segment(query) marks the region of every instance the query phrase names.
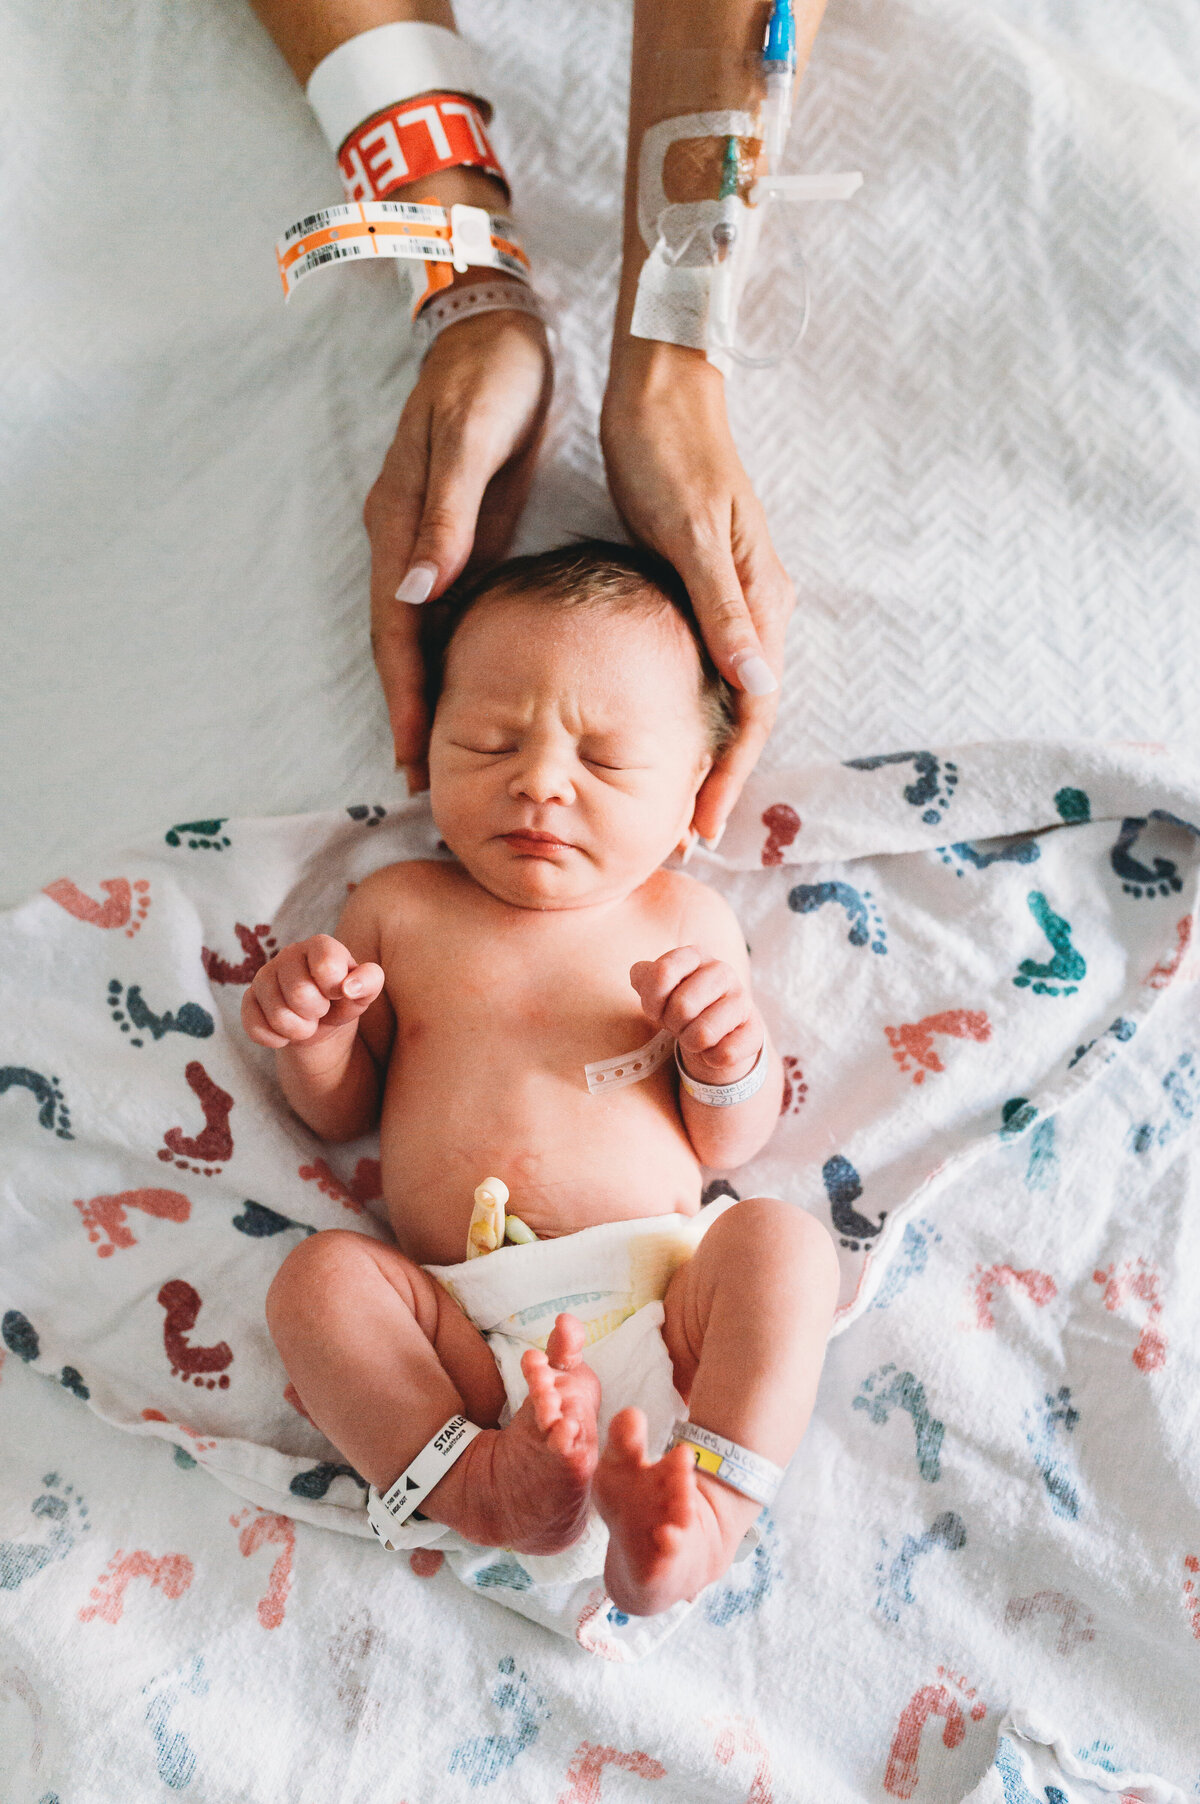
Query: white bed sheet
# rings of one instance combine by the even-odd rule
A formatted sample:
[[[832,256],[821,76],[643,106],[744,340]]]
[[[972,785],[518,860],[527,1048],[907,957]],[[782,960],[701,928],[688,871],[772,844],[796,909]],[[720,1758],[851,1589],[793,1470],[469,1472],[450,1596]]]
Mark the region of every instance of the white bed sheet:
[[[867,184],[852,204],[814,211],[806,229],[815,290],[812,330],[794,367],[731,385],[738,437],[801,595],[773,764],[985,737],[1091,734],[1200,743],[1198,351],[1200,19],[1186,1],[833,0],[797,113],[793,166],[863,168]],[[365,649],[366,547],[358,512],[405,393],[404,336],[389,274],[356,270],[309,283],[284,311],[270,248],[282,225],[338,192],[331,161],[292,81],[241,0],[3,0],[3,333],[0,528],[6,645],[0,668],[0,891],[11,900],[98,848],[169,819],[276,812],[394,796],[381,708]],[[400,1772],[409,1797],[641,1798],[846,1800],[908,1795],[888,1756],[900,1714],[922,1686],[955,1688],[967,1736],[947,1749],[936,1720],[921,1740],[919,1799],[960,1799],[986,1768],[996,1706],[1012,1699],[1014,1670],[1065,1709],[1078,1694],[1076,1628],[1108,1635],[1081,1738],[1184,1784],[1194,1772],[1195,1648],[1181,1567],[1177,1640],[1147,1642],[1051,1533],[1025,1532],[990,1563],[962,1559],[896,1623],[881,1612],[851,1515],[857,1463],[877,1458],[877,1440],[839,1438],[860,1374],[886,1360],[954,1375],[941,1336],[938,1259],[1005,1259],[1012,1241],[940,1222],[924,1279],[834,1348],[816,1421],[796,1472],[782,1585],[671,1654],[691,1708],[663,1707],[655,1730],[668,1777],[610,1763],[601,1779],[568,1775],[584,1741],[643,1751],[642,1677],[586,1662],[481,1600],[449,1591],[437,1649],[405,1639],[403,1572],[302,1525],[286,1621],[270,1629],[258,1613],[276,1551],[243,1554],[226,1495],[161,1449],[129,1445],[10,1356],[0,1377],[0,1539],[69,1546],[19,1587],[0,1642],[0,1725],[11,1801],[200,1798],[376,1799]],[[611,523],[594,436],[615,278],[629,13],[617,0],[577,8],[471,0],[460,16],[495,70],[501,140],[531,256],[563,322],[560,379],[547,454],[522,535],[528,546]],[[130,1664],[116,1662],[79,1586],[122,1548],[166,1552],[185,1513],[212,1556],[189,1602],[138,1591],[146,1631]],[[758,1608],[806,1611],[829,1652],[825,1678],[799,1695],[754,1660]],[[973,1620],[1008,1596],[1073,1595],[1091,1615],[1035,1617],[1007,1673],[968,1672]],[[463,1686],[494,1697],[496,1747],[449,1765],[438,1716]],[[1156,1582],[1161,1531],[1116,1519],[1092,1548],[1095,1571],[1125,1558],[1137,1584]],[[412,1717],[383,1723],[372,1706],[372,1661],[410,1665]],[[930,1528],[919,1483],[897,1468],[895,1536]],[[1027,1348],[1053,1392],[1057,1354]],[[996,1536],[1012,1529],[998,1475]]]

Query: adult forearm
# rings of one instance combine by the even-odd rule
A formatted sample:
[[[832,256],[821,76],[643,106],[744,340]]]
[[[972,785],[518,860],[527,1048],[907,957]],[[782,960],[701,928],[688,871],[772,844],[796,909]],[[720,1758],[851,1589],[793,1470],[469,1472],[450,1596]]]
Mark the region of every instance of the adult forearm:
[[[764,91],[759,67],[771,0],[635,0],[628,145],[626,171],[622,273],[613,344],[614,369],[629,352],[650,342],[631,339],[629,331],[638,279],[647,251],[640,234],[637,213],[638,159],[645,129],[665,119],[703,111],[739,109],[756,106]],[[716,197],[720,166],[720,147],[713,144],[709,169],[703,154],[679,161],[666,185],[670,197],[681,201]],[[793,0],[798,80],[804,70],[825,9],[826,0]]]

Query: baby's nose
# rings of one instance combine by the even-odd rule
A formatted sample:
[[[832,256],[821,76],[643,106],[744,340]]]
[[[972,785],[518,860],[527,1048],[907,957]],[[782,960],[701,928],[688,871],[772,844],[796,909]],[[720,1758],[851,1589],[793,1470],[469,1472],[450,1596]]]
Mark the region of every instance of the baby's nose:
[[[522,759],[510,786],[510,795],[522,795],[539,805],[554,801],[570,803],[575,799],[572,759],[564,748],[549,745],[530,748]]]

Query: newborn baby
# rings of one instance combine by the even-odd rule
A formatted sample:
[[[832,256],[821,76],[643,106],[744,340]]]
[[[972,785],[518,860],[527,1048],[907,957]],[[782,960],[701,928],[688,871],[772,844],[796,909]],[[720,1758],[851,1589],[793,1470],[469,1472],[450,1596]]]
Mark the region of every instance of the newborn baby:
[[[249,1037],[276,1050],[280,1082],[294,1110],[324,1140],[347,1141],[380,1124],[384,1197],[396,1246],[343,1230],[309,1236],[285,1259],[267,1297],[268,1326],[309,1417],[372,1485],[372,1520],[388,1546],[428,1543],[446,1525],[471,1542],[545,1557],[580,1542],[595,1506],[608,1529],[605,1585],[621,1611],[651,1616],[721,1576],[801,1438],[810,1415],[837,1292],[837,1260],[827,1231],[805,1210],[768,1197],[701,1207],[701,1166],[728,1171],[764,1146],[780,1110],[782,1070],[752,996],[744,938],[720,896],[662,861],[688,839],[695,794],[731,729],[728,693],[704,653],[682,584],[649,554],[593,542],[504,564],[426,620],[433,718],[428,766],[433,817],[453,861],[408,860],[378,870],[353,890],[335,932],[286,947],[257,973],[242,1010]],[[537,1239],[464,1262],[475,1187],[492,1175],[507,1184],[513,1213]],[[472,1279],[525,1287],[502,1332],[468,1297]],[[590,1088],[584,1067],[607,1061],[606,1080]],[[615,1306],[602,1276],[620,1263]],[[677,1061],[653,1056],[673,1039]]]

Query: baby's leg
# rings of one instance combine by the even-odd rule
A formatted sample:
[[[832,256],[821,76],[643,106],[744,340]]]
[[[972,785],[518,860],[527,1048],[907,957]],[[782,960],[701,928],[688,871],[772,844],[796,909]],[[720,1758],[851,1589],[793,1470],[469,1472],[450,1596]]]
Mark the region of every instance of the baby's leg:
[[[332,1229],[307,1238],[285,1259],[268,1292],[266,1311],[270,1332],[310,1418],[382,1495],[449,1418],[461,1412],[483,1429],[421,1504],[421,1512],[477,1543],[539,1554],[559,1551],[578,1539],[586,1524],[589,1487],[597,1456],[596,1423],[599,1382],[581,1359],[584,1329],[573,1317],[559,1315],[545,1354],[531,1349],[522,1360],[530,1395],[504,1430],[495,1428],[506,1395],[488,1344],[460,1308],[428,1274],[394,1248],[354,1232]]]
[[[680,1394],[688,1400],[691,1421],[784,1467],[797,1449],[811,1414],[838,1289],[838,1264],[832,1241],[819,1221],[803,1209],[771,1198],[752,1198],[733,1206],[712,1225],[691,1260],[674,1274],[666,1294],[663,1333]],[[761,1506],[696,1468],[690,1450],[677,1446],[656,1463],[646,1463],[645,1419],[638,1409],[625,1409],[614,1418],[595,1480],[594,1499],[611,1532],[605,1582],[616,1604],[630,1614],[653,1615],[682,1598],[691,1598],[725,1571]]]

